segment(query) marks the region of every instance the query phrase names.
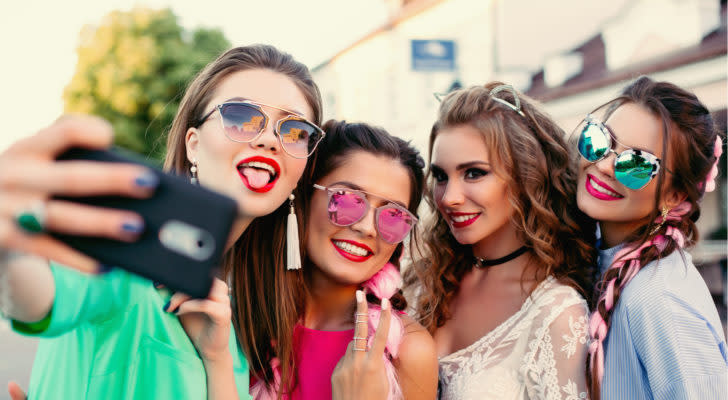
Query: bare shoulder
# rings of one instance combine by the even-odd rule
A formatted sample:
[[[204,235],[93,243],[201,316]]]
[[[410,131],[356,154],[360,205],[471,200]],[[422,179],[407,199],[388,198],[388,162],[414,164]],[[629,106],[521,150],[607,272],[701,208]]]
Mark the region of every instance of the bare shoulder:
[[[431,399],[436,397],[438,373],[438,363],[435,343],[432,337],[423,326],[407,315],[402,315],[401,319],[404,326],[404,335],[400,345],[398,357],[393,362],[397,370],[398,378],[405,399]]]
[[[412,364],[425,363],[430,365],[430,361],[436,365],[437,364],[435,343],[432,337],[425,328],[411,317],[405,314],[400,316],[404,327],[404,334],[399,351],[399,360],[404,364]]]

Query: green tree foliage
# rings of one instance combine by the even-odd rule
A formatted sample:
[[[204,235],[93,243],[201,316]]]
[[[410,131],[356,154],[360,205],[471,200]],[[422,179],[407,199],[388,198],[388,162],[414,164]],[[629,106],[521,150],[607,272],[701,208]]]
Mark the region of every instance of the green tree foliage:
[[[106,15],[99,26],[86,26],[82,29],[76,70],[70,83],[66,86],[64,94],[65,111],[98,115],[110,121],[116,133],[115,144],[145,155],[152,160],[161,160],[165,154],[166,135],[187,84],[201,68],[231,45],[219,29],[197,29],[189,32],[180,26],[176,17],[170,9],[157,10],[137,8],[130,11],[115,11]]]

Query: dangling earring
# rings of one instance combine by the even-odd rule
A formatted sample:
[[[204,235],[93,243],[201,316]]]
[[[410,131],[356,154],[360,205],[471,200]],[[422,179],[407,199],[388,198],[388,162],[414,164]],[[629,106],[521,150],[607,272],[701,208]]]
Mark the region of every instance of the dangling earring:
[[[669,209],[665,206],[663,206],[661,212],[661,216],[660,218],[661,220],[657,226],[650,232],[650,236],[654,235],[665,223],[668,215],[671,210]]]
[[[197,172],[198,170],[197,163],[196,159],[193,159],[192,162],[190,169],[191,176],[190,181],[193,184],[198,184]]]
[[[299,241],[297,217],[294,208],[294,201],[295,197],[292,193],[289,197],[290,209],[290,213],[287,220],[287,270],[296,270],[301,268],[300,248]]]

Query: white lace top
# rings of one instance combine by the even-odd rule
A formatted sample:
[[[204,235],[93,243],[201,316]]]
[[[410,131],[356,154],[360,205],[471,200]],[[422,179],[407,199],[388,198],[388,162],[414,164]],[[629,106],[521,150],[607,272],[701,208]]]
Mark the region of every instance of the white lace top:
[[[469,346],[439,359],[440,399],[564,399],[573,400],[586,398],[585,366],[588,341],[587,325],[588,309],[585,300],[571,287],[564,285],[549,277],[540,284],[517,312],[492,331]]]

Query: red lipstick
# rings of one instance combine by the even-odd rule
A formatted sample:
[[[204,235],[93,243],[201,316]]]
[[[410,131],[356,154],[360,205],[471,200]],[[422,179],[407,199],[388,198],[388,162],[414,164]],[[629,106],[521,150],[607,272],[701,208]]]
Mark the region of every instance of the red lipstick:
[[[610,201],[618,200],[623,198],[623,196],[616,197],[612,195],[605,193],[599,191],[593,187],[592,182],[597,185],[603,188],[612,192],[616,193],[618,192],[605,183],[599,180],[591,174],[587,174],[587,177],[585,183],[585,187],[588,193],[599,200]]]
[[[453,212],[448,214],[453,227],[458,228],[462,228],[471,224],[475,222],[479,218],[481,214],[479,213],[471,218],[464,221],[457,222],[452,218],[456,217],[461,216],[473,215],[474,213]]]
[[[270,191],[275,185],[277,181],[280,176],[280,167],[278,163],[273,159],[261,156],[253,156],[240,161],[237,165],[238,172],[241,179],[245,185],[248,189],[254,192],[260,193],[264,193]],[[248,179],[242,172],[241,165],[252,162],[258,162],[267,164],[271,166],[275,171],[275,175],[273,179],[268,183],[264,186],[260,187],[252,187]]]
[[[373,256],[373,251],[367,246],[361,243],[355,241],[336,239],[332,239],[331,242],[333,247],[345,258],[351,261],[356,262],[363,262],[367,260]],[[361,256],[355,255],[344,250],[335,245],[334,241],[339,242],[343,242],[363,248],[367,251],[367,255]]]

